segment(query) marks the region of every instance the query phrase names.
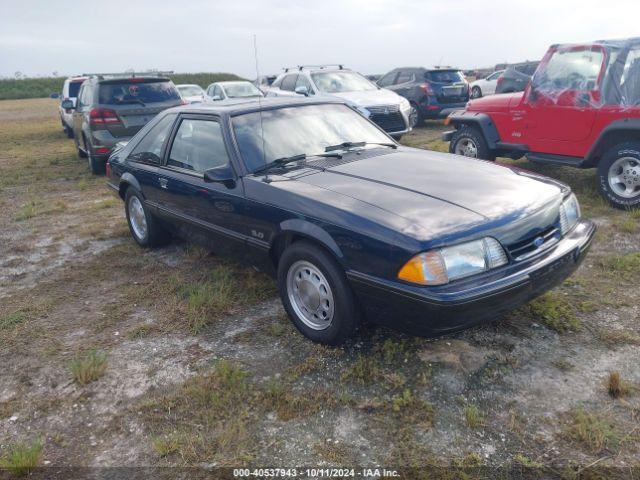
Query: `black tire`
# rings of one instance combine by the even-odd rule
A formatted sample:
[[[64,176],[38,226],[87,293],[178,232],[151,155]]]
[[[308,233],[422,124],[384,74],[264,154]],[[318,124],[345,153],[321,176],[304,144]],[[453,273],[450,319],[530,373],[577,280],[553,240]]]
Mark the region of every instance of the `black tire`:
[[[126,192],[124,205],[126,217],[130,232],[134,240],[142,247],[156,247],[168,243],[172,239],[170,235],[153,215],[145,204],[143,196],[138,190],[133,187],[129,187]],[[133,198],[137,198],[143,210],[147,226],[145,235],[141,236],[137,233],[132,223],[130,216],[130,204],[133,200]]]
[[[640,188],[636,187],[637,193],[632,197],[625,197],[618,194],[611,185],[609,181],[609,171],[618,160],[625,158],[635,159],[635,162],[631,160],[632,165],[624,170],[621,168],[619,173],[624,179],[633,182],[640,182],[640,142],[629,141],[618,144],[606,151],[597,166],[597,176],[598,188],[602,196],[615,208],[627,210],[640,208]]]
[[[64,131],[67,137],[67,138],[72,139],[74,138],[74,133],[72,128],[66,125],[64,125]]]
[[[495,160],[495,153],[489,149],[486,141],[483,135],[479,129],[473,126],[467,125],[463,125],[453,134],[449,146],[449,152],[454,154],[459,144],[465,140],[474,144],[475,146],[476,154],[475,158],[471,155],[464,155],[474,158],[493,161]]]
[[[286,311],[293,323],[300,332],[312,341],[329,345],[339,345],[352,336],[360,325],[360,310],[347,279],[344,271],[331,255],[323,249],[308,241],[301,240],[293,243],[283,252],[278,265],[278,285],[280,296]],[[306,324],[295,311],[288,294],[287,279],[290,268],[301,261],[308,262],[322,273],[328,283],[332,293],[334,302],[333,317],[328,327],[321,330],[313,328]]]
[[[472,86],[471,97],[473,99],[475,99],[483,97],[481,89],[479,86],[474,86],[473,88]]]
[[[417,116],[416,125],[415,123],[414,128],[422,126],[424,123],[424,118],[417,103],[413,102],[410,102],[411,106],[415,109]]]
[[[87,158],[87,155],[86,150],[82,150],[79,139],[76,141],[77,153],[79,158],[82,159]],[[82,139],[83,143],[86,149],[86,142],[83,134]]]

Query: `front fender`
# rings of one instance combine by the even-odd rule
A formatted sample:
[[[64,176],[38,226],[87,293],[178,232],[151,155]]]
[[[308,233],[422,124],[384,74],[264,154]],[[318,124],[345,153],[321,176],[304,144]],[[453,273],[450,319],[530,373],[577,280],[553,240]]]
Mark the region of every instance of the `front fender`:
[[[280,223],[280,234],[295,234],[306,237],[321,244],[335,255],[339,260],[344,258],[343,252],[329,233],[317,225],[305,220],[299,219],[289,219]]]
[[[448,118],[448,123],[457,127],[466,124],[476,126],[481,130],[489,148],[489,149],[493,150],[497,148],[497,143],[501,140],[497,129],[490,116],[484,113],[462,110],[451,112]]]

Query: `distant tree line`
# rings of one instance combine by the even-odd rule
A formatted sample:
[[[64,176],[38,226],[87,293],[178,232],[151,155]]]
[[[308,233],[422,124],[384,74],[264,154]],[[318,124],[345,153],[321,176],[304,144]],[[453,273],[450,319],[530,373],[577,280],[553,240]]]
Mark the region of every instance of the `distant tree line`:
[[[66,77],[27,78],[20,75],[20,78],[0,80],[0,100],[49,97],[53,93],[60,93]],[[235,74],[223,73],[210,73],[202,72],[200,73],[178,73],[169,75],[173,82],[177,84],[184,83],[197,84],[205,88],[211,83],[218,81],[233,80],[243,79]]]

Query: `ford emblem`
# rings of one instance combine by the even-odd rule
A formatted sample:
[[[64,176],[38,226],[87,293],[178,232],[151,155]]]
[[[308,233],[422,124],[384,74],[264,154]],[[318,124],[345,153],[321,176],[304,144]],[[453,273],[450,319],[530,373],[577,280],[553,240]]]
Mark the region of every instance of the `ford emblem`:
[[[542,246],[544,242],[544,238],[542,237],[538,237],[533,241],[533,245],[537,248],[541,247]]]

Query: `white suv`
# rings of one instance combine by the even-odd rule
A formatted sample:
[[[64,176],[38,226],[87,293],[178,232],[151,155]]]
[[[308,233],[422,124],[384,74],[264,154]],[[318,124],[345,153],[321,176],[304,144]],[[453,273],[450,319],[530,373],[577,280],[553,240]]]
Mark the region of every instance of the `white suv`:
[[[62,127],[68,138],[73,138],[73,110],[69,109],[62,109],[62,103],[66,100],[71,100],[75,108],[79,91],[82,84],[88,77],[84,76],[78,76],[76,77],[70,77],[65,80],[60,98],[60,102],[59,111]]]
[[[397,139],[411,130],[411,124],[410,117],[415,114],[409,102],[404,98],[389,90],[380,88],[357,72],[344,68],[340,65],[336,66],[321,65],[323,66],[299,66],[295,68],[289,68],[275,80],[267,92],[267,96],[317,96],[321,98],[339,98],[347,101],[351,106],[370,119],[391,136]]]

